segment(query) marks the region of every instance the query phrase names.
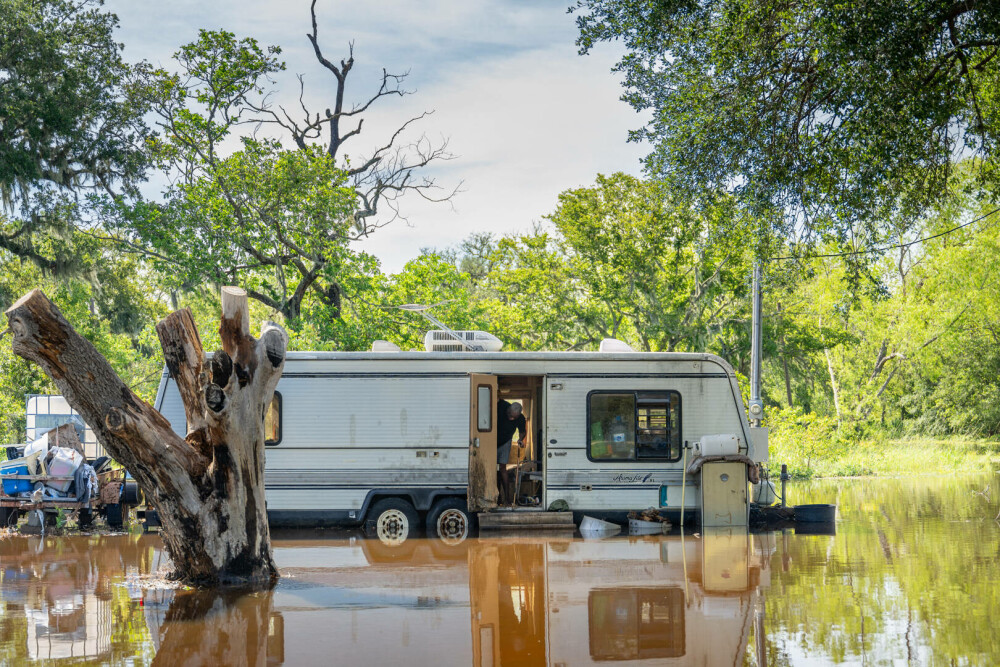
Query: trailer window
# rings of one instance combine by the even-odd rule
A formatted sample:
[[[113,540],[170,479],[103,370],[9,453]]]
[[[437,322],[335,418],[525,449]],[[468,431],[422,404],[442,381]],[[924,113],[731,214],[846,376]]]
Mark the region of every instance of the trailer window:
[[[272,400],[265,410],[264,415],[264,423],[265,445],[270,446],[279,444],[282,438],[281,420],[282,404],[281,394],[275,390]]]
[[[679,459],[681,454],[680,423],[680,406],[679,395],[675,392],[667,392],[662,394],[642,393],[638,394],[637,403],[637,442],[636,453],[638,459],[663,459],[674,460]]]
[[[488,432],[492,430],[492,417],[493,411],[492,388],[490,385],[477,385],[477,430],[480,432]]]
[[[635,394],[595,393],[590,396],[589,412],[590,416],[590,458],[601,459],[620,459],[631,460],[635,458],[636,441],[635,416]]]
[[[588,455],[591,460],[619,460],[624,461],[647,460],[679,460],[681,455],[681,437],[680,396],[676,391],[654,392],[598,392],[590,392],[588,399]]]

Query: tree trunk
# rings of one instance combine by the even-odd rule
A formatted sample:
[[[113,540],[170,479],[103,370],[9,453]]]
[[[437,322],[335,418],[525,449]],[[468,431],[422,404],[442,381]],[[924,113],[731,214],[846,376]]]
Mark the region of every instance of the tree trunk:
[[[828,348],[823,348],[827,363],[828,371],[830,378],[833,395],[835,409],[838,427],[841,425],[842,419],[839,397],[839,392],[835,374],[830,353]]]
[[[259,341],[249,334],[247,296],[242,289],[227,287],[222,290],[221,344],[205,369],[203,350],[189,308],[176,311],[156,325],[167,366],[179,389],[187,420],[187,438],[177,436],[166,419],[132,392],[90,342],[78,335],[57,308],[40,290],[35,289],[5,311],[14,334],[13,349],[21,357],[39,364],[92,429],[107,451],[133,475],[156,506],[163,524],[162,536],[175,568],[172,577],[194,586],[238,585],[260,587],[272,586],[278,577],[271,551],[264,493],[264,416],[283,368],[288,335],[277,324],[265,324]]]
[[[781,352],[783,369],[786,392],[786,401],[788,407],[793,407],[793,398],[790,379],[790,375],[783,331],[784,327],[782,303],[778,303],[777,310],[781,319],[779,324],[781,328],[779,342],[781,346]]]

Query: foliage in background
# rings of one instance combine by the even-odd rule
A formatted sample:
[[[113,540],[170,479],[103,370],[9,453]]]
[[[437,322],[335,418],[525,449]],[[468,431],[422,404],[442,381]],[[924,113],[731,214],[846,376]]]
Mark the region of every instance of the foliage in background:
[[[927,206],[946,197],[955,154],[981,158],[978,181],[995,184],[1000,115],[997,85],[1000,80],[1000,4],[943,0],[894,0],[886,2],[843,2],[839,0],[706,0],[650,2],[646,0],[579,0],[573,8],[580,32],[577,43],[584,54],[602,41],[622,41],[627,52],[614,69],[623,76],[624,99],[638,110],[651,110],[651,120],[631,137],[649,142],[653,151],[646,162],[649,175],[666,180],[697,199],[722,189],[733,194],[742,209],[759,218],[772,248],[788,237],[871,248],[916,225]]]
[[[102,0],[6,0],[0,4],[0,249],[19,257],[29,259],[49,272],[72,273],[80,268],[79,254],[70,242],[75,228],[91,228],[87,218],[87,196],[97,192],[113,198],[131,192],[144,177],[146,166],[141,143],[149,133],[143,121],[144,107],[125,93],[125,84],[132,70],[121,58],[122,45],[113,40],[118,18],[101,10]]]
[[[224,31],[205,31],[175,54],[173,70],[124,64],[112,36],[117,23],[96,1],[14,0],[0,6],[0,71],[16,74],[0,81],[0,262],[0,300],[5,305],[40,285],[144,398],[153,396],[162,364],[153,324],[174,307],[191,307],[206,349],[217,347],[218,286],[239,283],[253,296],[252,328],[269,318],[284,320],[293,349],[366,350],[378,339],[422,350],[426,321],[397,307],[406,303],[434,304],[434,315],[455,329],[485,329],[502,338],[508,350],[595,350],[603,337],[621,338],[638,350],[715,352],[749,376],[751,260],[765,260],[763,387],[776,450],[809,474],[851,474],[899,468],[890,451],[931,466],[934,448],[911,438],[963,435],[974,439],[949,451],[959,467],[992,450],[975,439],[1000,435],[1000,215],[994,215],[1000,16],[994,5],[923,0],[914,6],[730,1],[690,3],[586,0],[577,5],[583,52],[600,41],[623,38],[628,52],[620,64],[630,103],[654,114],[636,137],[652,141],[648,180],[617,173],[559,194],[544,221],[519,236],[473,235],[450,248],[426,249],[393,275],[355,243],[401,214],[397,204],[406,192],[434,199],[439,191],[423,167],[450,158],[445,146],[401,139],[420,116],[405,122],[369,156],[350,156],[343,150],[374,103],[406,94],[404,76],[384,71],[378,90],[353,106],[343,97],[354,54],[334,64],[320,48],[314,13],[309,45],[334,84],[330,111],[298,117],[268,103],[273,77],[284,69],[279,50]],[[24,393],[52,391],[48,380],[0,346],[0,438],[23,438]],[[134,187],[150,167],[168,181],[161,199],[143,200]],[[149,109],[158,120],[154,137],[141,121]]]

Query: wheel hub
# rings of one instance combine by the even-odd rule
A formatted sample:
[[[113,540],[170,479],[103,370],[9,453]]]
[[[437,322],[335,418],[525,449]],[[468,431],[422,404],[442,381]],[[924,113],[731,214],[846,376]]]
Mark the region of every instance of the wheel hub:
[[[440,539],[445,542],[451,544],[457,544],[465,540],[468,535],[469,529],[468,520],[465,514],[459,510],[455,509],[447,509],[438,517],[437,526],[437,532]]]
[[[395,509],[391,509],[382,513],[378,518],[376,522],[376,532],[379,540],[388,545],[398,545],[405,541],[408,536],[409,530],[409,523],[407,518],[402,511]]]

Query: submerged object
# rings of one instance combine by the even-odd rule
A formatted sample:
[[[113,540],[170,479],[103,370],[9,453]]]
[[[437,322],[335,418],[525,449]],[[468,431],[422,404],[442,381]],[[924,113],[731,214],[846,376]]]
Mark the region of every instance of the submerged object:
[[[798,522],[802,522],[825,523],[834,522],[836,518],[836,505],[832,504],[809,504],[805,505],[797,505],[793,507],[794,515],[794,519]]]
[[[621,527],[614,523],[588,516],[584,516],[581,521],[579,529],[582,535],[607,535],[616,534],[621,531]]]
[[[639,519],[633,519],[629,518],[629,534],[634,535],[665,534],[670,530],[672,524],[668,521],[647,521]]]

